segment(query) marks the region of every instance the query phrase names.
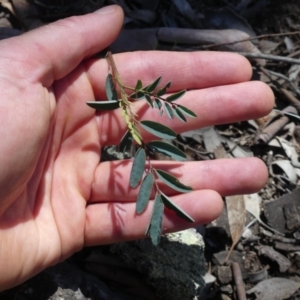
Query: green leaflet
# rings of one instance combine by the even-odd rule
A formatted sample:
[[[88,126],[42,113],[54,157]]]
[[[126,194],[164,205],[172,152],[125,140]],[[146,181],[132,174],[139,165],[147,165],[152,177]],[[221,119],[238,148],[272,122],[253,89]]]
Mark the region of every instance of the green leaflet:
[[[87,102],[87,105],[97,110],[113,110],[119,108],[119,105],[120,101],[118,100],[112,100],[108,101],[91,101]]]
[[[173,110],[176,117],[183,122],[186,122],[186,118],[185,117],[180,110],[179,110],[176,106],[174,110]]]
[[[144,88],[148,93],[152,93],[156,88],[160,82],[161,81],[161,77],[158,77],[155,81]]]
[[[172,210],[180,217],[184,219],[189,222],[195,222],[193,218],[191,217],[179,207],[168,197],[165,194],[161,193],[161,198],[163,202],[166,207]]]
[[[137,151],[135,155],[131,171],[130,176],[130,187],[135,188],[137,187],[141,179],[144,172],[145,165],[146,159],[146,154],[144,149],[140,147]]]
[[[154,169],[158,177],[166,184],[173,189],[177,191],[185,193],[190,191],[193,190],[192,188],[181,183],[179,180],[169,173],[159,169]]]
[[[134,93],[129,96],[129,98],[133,99],[134,100],[139,100],[145,97],[145,93],[141,91],[138,91]]]
[[[150,236],[152,243],[156,246],[159,244],[161,236],[164,206],[162,202],[161,195],[157,193],[155,199],[152,213],[150,222],[146,231],[146,236]]]
[[[154,101],[154,107],[159,109],[159,111],[162,107],[162,105],[159,99],[157,98],[155,98]]]
[[[143,180],[139,191],[136,206],[136,212],[137,214],[141,214],[146,208],[150,198],[153,186],[154,180],[154,175],[153,177],[152,173],[148,173]]]
[[[136,92],[137,91],[141,89],[142,87],[142,81],[139,79],[137,82],[136,86],[135,87]]]
[[[186,157],[185,153],[180,150],[176,147],[171,144],[165,142],[159,141],[152,141],[147,144],[152,150],[163,154],[173,158],[175,160],[179,160],[181,161],[186,159]]]
[[[156,88],[160,82],[161,78],[162,77],[158,77],[154,82],[143,88],[142,89],[142,84],[141,80],[138,80],[135,88],[136,92],[130,95],[129,97],[134,100],[139,100],[145,97],[146,97],[147,102],[153,107],[150,103],[149,101],[149,97],[151,100],[149,93],[152,93]],[[148,99],[147,97],[148,95]],[[151,102],[152,104],[152,101]]]
[[[166,93],[167,87],[168,89],[171,85],[171,82],[168,82],[165,86],[157,91],[156,95],[158,96],[162,96]]]
[[[141,125],[145,130],[158,137],[166,139],[172,139],[176,138],[177,135],[175,131],[174,131],[168,127],[159,123],[147,120],[144,120],[140,122]]]
[[[173,101],[177,100],[183,96],[186,92],[186,90],[181,90],[183,91],[180,91],[171,95],[166,98],[166,101],[170,102]]]
[[[156,96],[161,97],[159,96],[163,96],[166,92],[166,88],[165,87],[160,89],[159,89],[156,94]]]
[[[112,100],[118,100],[117,93],[115,89],[113,81],[113,77],[112,74],[108,74],[107,78],[106,79],[106,83],[105,88],[106,86],[106,91],[107,99],[111,101]]]
[[[198,116],[194,113],[194,112],[182,105],[177,105],[177,108],[184,114],[188,116],[194,118]]]
[[[150,107],[154,108],[153,107],[153,103],[151,97],[147,94],[145,94],[145,98]]]
[[[120,152],[124,152],[128,151],[131,145],[132,145],[133,139],[131,134],[129,130],[127,130],[121,139],[119,146],[119,150]]]
[[[138,134],[136,133],[138,132],[132,131],[131,133],[132,137],[135,141],[137,144],[142,145],[142,142]]]
[[[169,118],[172,119],[174,118],[174,113],[172,108],[169,103],[165,102],[164,104],[165,106],[165,110]]]
[[[159,111],[159,115],[162,116],[163,112],[162,108],[162,104],[160,100],[157,98],[155,98],[154,101],[154,107],[158,109]]]

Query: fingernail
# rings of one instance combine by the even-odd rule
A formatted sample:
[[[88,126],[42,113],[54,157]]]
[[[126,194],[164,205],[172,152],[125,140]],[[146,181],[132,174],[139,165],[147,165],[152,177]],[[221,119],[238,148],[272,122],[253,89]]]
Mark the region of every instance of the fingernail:
[[[115,11],[117,7],[117,5],[108,5],[110,6],[106,6],[94,12],[98,13],[96,14],[100,14],[102,15],[111,13]]]

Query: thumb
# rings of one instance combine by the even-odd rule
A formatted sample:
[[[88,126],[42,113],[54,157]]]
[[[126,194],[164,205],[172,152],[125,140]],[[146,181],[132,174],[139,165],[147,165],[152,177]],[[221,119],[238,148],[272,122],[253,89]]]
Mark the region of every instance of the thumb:
[[[28,79],[28,75],[33,76],[32,81],[39,81],[46,86],[51,85],[53,81],[62,78],[74,69],[84,59],[102,50],[111,44],[115,40],[121,29],[123,22],[123,11],[118,5],[112,5],[83,16],[75,16],[58,21],[31,31],[20,36],[5,40],[0,43],[2,54],[5,50],[7,60],[11,54],[11,58],[17,70],[26,70],[24,77]],[[24,67],[24,63],[28,63],[28,67],[35,72],[33,72]],[[18,53],[18,58],[16,61],[16,53]],[[16,64],[20,63],[20,69]]]

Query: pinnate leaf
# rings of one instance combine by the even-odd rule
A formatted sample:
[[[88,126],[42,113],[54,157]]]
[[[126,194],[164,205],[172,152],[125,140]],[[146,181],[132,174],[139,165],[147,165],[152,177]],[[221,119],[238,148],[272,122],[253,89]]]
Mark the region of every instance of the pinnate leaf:
[[[150,198],[153,186],[154,180],[154,175],[153,177],[152,173],[148,173],[143,180],[139,191],[136,206],[136,212],[137,214],[141,214],[146,208]]]
[[[194,112],[182,105],[177,105],[177,109],[181,111],[184,114],[188,116],[194,118],[198,116],[194,113]]]
[[[180,217],[184,219],[189,222],[195,222],[194,219],[185,212],[178,206],[168,197],[165,194],[161,193],[161,197],[162,201],[166,207],[172,210]]]
[[[147,120],[144,120],[140,122],[141,125],[145,130],[158,137],[166,139],[172,139],[176,138],[177,135],[175,131],[174,131],[168,127],[159,123]]]
[[[135,155],[131,171],[130,176],[130,185],[132,188],[136,188],[142,178],[144,171],[146,159],[146,153],[144,149],[140,147],[137,151]]]
[[[186,159],[186,156],[184,152],[183,152],[173,145],[172,144],[160,141],[152,141],[147,144],[147,146],[148,146],[154,151],[161,153],[167,156],[171,157],[175,160],[181,160],[181,161]]]
[[[117,100],[113,100],[109,101],[91,101],[87,102],[87,105],[97,110],[113,110],[119,108],[119,103],[121,102]]]
[[[177,191],[185,193],[186,192],[188,192],[192,190],[192,188],[183,184],[175,177],[169,173],[159,169],[154,169],[158,177],[166,184],[173,189]]]
[[[161,199],[161,195],[157,193],[156,195],[154,204],[151,218],[150,222],[146,231],[146,236],[150,236],[152,243],[156,246],[159,244],[161,236],[164,206]]]
[[[186,90],[181,90],[183,91],[180,91],[171,95],[166,98],[166,101],[171,102],[177,100],[183,96],[186,92]]]

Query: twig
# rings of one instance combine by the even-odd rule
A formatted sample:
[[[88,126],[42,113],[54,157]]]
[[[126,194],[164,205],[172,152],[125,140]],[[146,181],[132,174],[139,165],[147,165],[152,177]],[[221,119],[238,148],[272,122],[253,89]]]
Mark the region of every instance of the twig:
[[[240,267],[238,263],[237,262],[233,262],[231,266],[232,266],[232,270],[235,284],[236,285],[237,299],[240,300],[245,300],[247,299],[246,296],[245,288]]]
[[[293,117],[297,119],[300,119],[300,116],[297,115],[292,113],[282,111],[277,109],[272,109],[275,111],[279,113],[280,114],[287,115]]]
[[[300,54],[300,50],[298,50],[294,52],[289,54],[289,55],[286,56],[288,57],[292,57],[290,58],[297,56],[299,56]]]
[[[296,59],[285,57],[273,55],[252,53],[244,52],[237,52],[237,53],[246,57],[253,58],[258,58],[277,61],[288,63],[291,64],[300,64],[300,59]]]
[[[205,150],[203,151],[198,150],[186,144],[181,142],[176,139],[175,141],[174,139],[174,143],[179,145],[186,149],[188,149],[192,151],[200,156],[201,156],[202,159],[207,160],[208,158],[204,156],[206,155],[209,156],[211,153],[212,155],[212,153]]]
[[[290,84],[294,91],[298,96],[300,96],[300,92],[299,90],[293,83],[289,78],[280,73],[275,72],[264,68],[265,67],[260,67],[260,69],[270,80],[274,82],[270,75],[273,75],[282,79],[286,81]]]
[[[283,88],[280,89],[281,91],[289,102],[296,108],[299,113],[300,113],[300,102],[292,93],[287,90]]]
[[[266,34],[248,38],[235,41],[226,43],[214,44],[199,46],[196,48],[201,49],[207,49],[215,47],[223,46],[228,45],[233,45],[237,43],[249,41],[265,38],[271,37],[284,36],[291,35],[300,34],[300,31],[297,31],[293,32],[282,33],[272,34]]]
[[[289,122],[289,118],[288,117],[284,115],[280,117],[275,119],[276,120],[272,119],[266,126],[255,138],[255,143],[263,143],[267,144],[277,133],[279,131]],[[291,106],[287,106],[282,112],[292,113],[297,115],[297,111],[295,107]]]

